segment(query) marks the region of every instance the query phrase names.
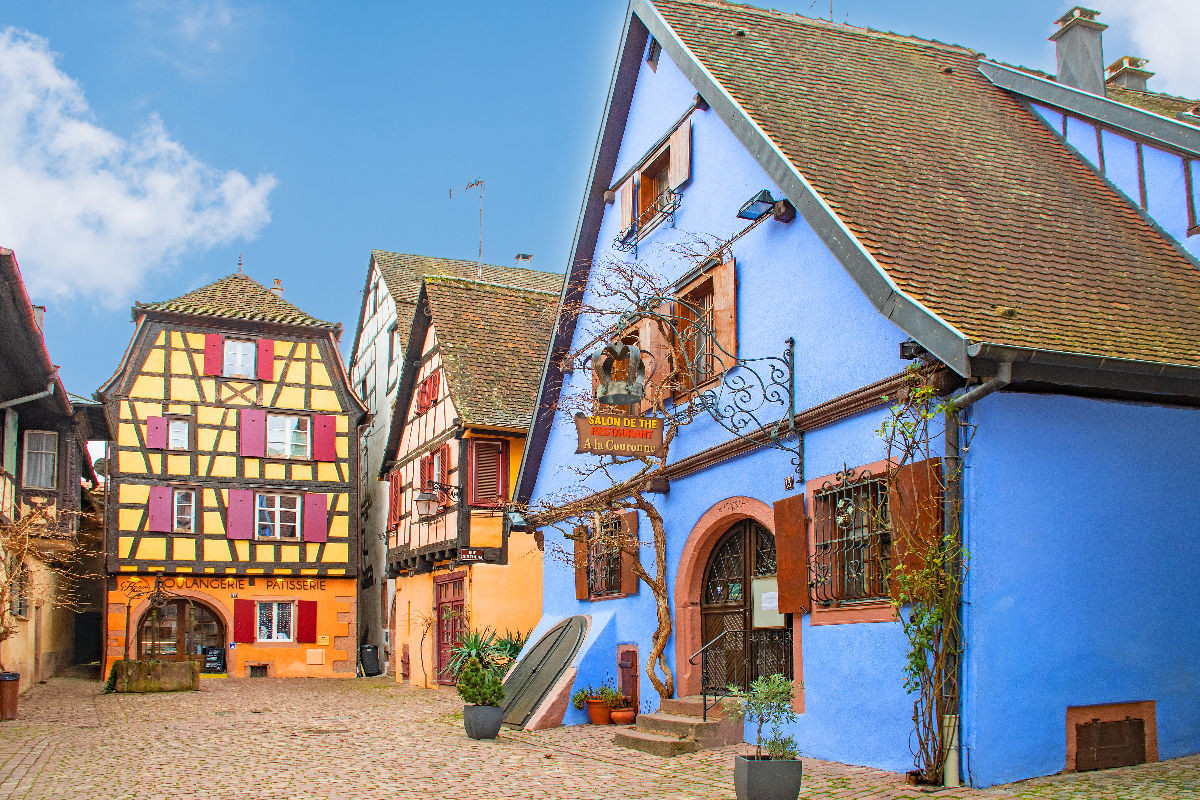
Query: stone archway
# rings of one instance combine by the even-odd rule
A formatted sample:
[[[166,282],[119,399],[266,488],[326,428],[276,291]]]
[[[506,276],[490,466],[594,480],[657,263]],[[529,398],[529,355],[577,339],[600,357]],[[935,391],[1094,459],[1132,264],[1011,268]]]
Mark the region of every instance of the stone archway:
[[[774,533],[774,517],[772,508],[761,500],[743,496],[722,499],[704,513],[694,527],[683,547],[675,582],[675,642],[676,688],[677,696],[682,697],[699,694],[701,689],[700,667],[689,663],[689,658],[702,647],[700,604],[704,575],[710,553],[718,541],[731,526],[744,519],[752,519]]]

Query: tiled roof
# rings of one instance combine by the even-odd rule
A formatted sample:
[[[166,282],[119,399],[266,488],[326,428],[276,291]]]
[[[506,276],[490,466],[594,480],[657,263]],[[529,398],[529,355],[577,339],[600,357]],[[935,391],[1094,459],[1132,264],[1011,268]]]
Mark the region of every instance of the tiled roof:
[[[529,269],[483,264],[481,270],[478,262],[390,252],[381,250],[372,250],[372,256],[393,298],[400,302],[415,303],[419,293],[422,277],[438,275],[537,290],[558,292],[561,288],[563,278],[561,274],[542,272]]]
[[[554,325],[562,277],[557,275],[560,285],[544,290],[528,290],[458,279],[432,277],[426,280],[426,292],[448,385],[454,403],[464,424],[520,428],[529,427],[543,366]]]
[[[890,277],[906,293],[976,342],[1195,366],[1200,364],[1200,270],[1008,93],[992,85],[976,68],[981,54],[965,48],[712,0],[651,0],[682,41],[804,176]]]
[[[1107,97],[1112,100],[1189,124],[1200,127],[1200,117],[1195,116],[1200,113],[1200,101],[1149,91],[1141,91],[1113,86],[1108,86],[1106,92]]]
[[[172,300],[135,304],[135,311],[155,311],[199,315],[223,318],[330,328],[340,327],[339,325],[314,318],[243,273],[236,272]]]

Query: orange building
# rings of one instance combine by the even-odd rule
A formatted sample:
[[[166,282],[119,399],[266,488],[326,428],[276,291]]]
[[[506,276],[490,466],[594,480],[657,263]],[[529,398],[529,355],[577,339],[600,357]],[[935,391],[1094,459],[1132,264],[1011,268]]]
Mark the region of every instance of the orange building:
[[[109,443],[105,546],[107,590],[105,669],[122,657],[201,661],[202,672],[239,676],[355,676],[357,669],[356,568],[358,559],[357,426],[365,409],[349,388],[336,345],[341,326],[313,318],[282,298],[280,286],[269,290],[239,271],[176,299],[134,306],[135,333],[118,371],[99,392],[115,439]],[[160,574],[170,595],[165,605],[153,604],[144,596]]]
[[[387,574],[392,581],[391,640],[398,656],[397,680],[424,685],[454,682],[448,667],[451,649],[465,628],[528,633],[541,617],[542,552],[532,532],[512,531],[505,522],[505,511],[513,492],[557,306],[560,275],[508,269],[510,285],[428,275],[424,276],[400,374],[388,442],[379,477],[389,480]],[[422,495],[431,508],[420,509]]]

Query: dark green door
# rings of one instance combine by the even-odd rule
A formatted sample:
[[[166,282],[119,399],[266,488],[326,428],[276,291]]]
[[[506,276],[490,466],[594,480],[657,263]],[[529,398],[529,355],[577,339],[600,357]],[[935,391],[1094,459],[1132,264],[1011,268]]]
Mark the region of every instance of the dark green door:
[[[573,616],[562,621],[549,630],[512,669],[505,681],[504,723],[512,727],[522,728],[529,720],[540,703],[571,663],[583,641],[587,628],[587,619],[582,616]]]

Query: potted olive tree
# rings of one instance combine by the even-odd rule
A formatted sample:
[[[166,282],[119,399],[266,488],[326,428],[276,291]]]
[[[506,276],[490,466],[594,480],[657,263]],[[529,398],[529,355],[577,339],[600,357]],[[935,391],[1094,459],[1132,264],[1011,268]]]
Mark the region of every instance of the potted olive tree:
[[[735,757],[735,789],[738,800],[796,800],[801,786],[802,762],[798,760],[795,738],[783,733],[783,725],[796,722],[796,716],[792,709],[793,683],[780,673],[754,680],[746,692],[731,686],[731,695],[743,701],[730,709],[738,719],[747,719],[756,724],[755,754]],[[770,727],[770,735],[763,739],[763,726]]]
[[[471,739],[495,739],[499,733],[503,719],[503,710],[499,705],[505,700],[501,680],[496,674],[482,666],[477,658],[471,657],[460,672],[456,688],[459,694],[465,702],[463,716],[466,733]]]

